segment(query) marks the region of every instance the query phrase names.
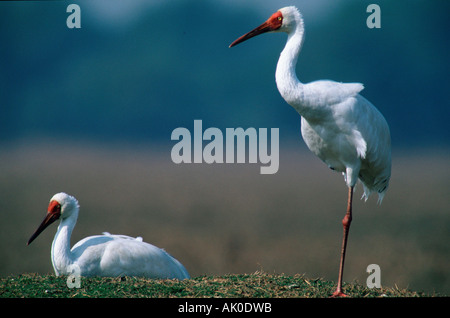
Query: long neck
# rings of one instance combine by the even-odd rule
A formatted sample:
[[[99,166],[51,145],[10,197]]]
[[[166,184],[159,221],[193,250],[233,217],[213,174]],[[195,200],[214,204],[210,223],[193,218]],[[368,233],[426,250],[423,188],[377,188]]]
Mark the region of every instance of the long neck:
[[[296,73],[296,67],[297,61],[303,42],[304,35],[303,20],[297,25],[296,29],[288,33],[288,37],[287,42],[279,58],[276,71],[276,81],[278,90],[287,103],[293,106],[302,116],[302,107],[301,102],[303,98],[303,84],[298,79]]]
[[[67,267],[73,263],[73,256],[70,250],[70,241],[71,235],[77,219],[77,213],[75,213],[67,218],[62,220],[58,228],[57,232],[55,236],[52,244],[51,255],[53,267],[55,272],[56,276],[67,274]]]

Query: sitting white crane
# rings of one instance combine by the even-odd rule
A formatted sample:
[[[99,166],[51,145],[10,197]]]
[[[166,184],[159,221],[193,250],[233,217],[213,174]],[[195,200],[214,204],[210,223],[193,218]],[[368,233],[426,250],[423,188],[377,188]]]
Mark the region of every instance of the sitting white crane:
[[[348,187],[348,198],[347,211],[342,222],[344,227],[338,283],[336,290],[332,296],[346,296],[342,290],[342,281],[348,233],[352,217],[352,207],[353,189],[359,177],[364,187],[364,196],[366,201],[372,191],[376,191],[381,202],[388,188],[391,172],[391,147],[389,127],[384,117],[372,104],[358,93],[364,88],[361,83],[340,83],[328,80],[322,80],[304,84],[298,80],[295,70],[299,53],[304,39],[304,23],[301,15],[296,7],[290,6],[278,10],[264,23],[231,43],[231,47],[262,33],[269,32],[285,32],[288,36],[287,42],[280,56],[276,70],[276,81],[279,92],[288,104],[295,108],[301,116],[301,131],[304,140],[309,149],[332,169],[343,173]]]
[[[27,246],[49,225],[60,218],[61,221],[53,241],[51,249],[51,259],[56,276],[63,275],[68,275],[72,273],[72,265],[77,265],[81,276],[103,276],[107,277],[136,276],[158,279],[189,279],[189,274],[182,264],[162,249],[142,241],[141,237],[135,238],[123,235],[112,235],[108,233],[101,235],[86,237],[70,248],[70,238],[78,217],[79,205],[77,199],[65,193],[58,193],[51,198],[46,216],[38,228],[28,241]]]

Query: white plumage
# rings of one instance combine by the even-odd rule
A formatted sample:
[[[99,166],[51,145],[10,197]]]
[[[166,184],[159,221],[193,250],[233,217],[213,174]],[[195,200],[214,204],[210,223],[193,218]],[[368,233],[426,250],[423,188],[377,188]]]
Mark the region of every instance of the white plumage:
[[[381,202],[388,188],[391,171],[391,147],[389,127],[384,117],[372,104],[359,94],[365,88],[359,83],[340,83],[328,80],[322,80],[304,84],[298,80],[295,69],[298,56],[304,40],[304,22],[298,9],[292,6],[283,8],[274,13],[268,20],[258,27],[235,40],[230,46],[231,47],[259,34],[267,32],[286,32],[288,37],[285,47],[280,55],[275,76],[278,90],[287,103],[294,107],[301,116],[301,128],[302,136],[309,149],[332,169],[343,173],[349,190],[347,213],[343,220],[344,234],[338,285],[334,296],[344,296],[341,287],[347,238],[352,216],[351,212],[353,189],[358,179],[362,182],[364,189],[363,197],[367,200],[371,192],[377,192]]]
[[[49,225],[60,218],[61,221],[51,247],[51,259],[56,276],[71,274],[71,264],[78,265],[82,276],[104,276],[108,277],[129,276],[139,276],[158,279],[189,279],[189,274],[182,264],[162,249],[144,242],[141,237],[135,238],[123,235],[113,235],[106,232],[101,235],[86,237],[70,248],[70,238],[78,217],[79,209],[78,201],[74,197],[64,193],[58,193],[51,198],[46,217],[27,243],[29,244]]]

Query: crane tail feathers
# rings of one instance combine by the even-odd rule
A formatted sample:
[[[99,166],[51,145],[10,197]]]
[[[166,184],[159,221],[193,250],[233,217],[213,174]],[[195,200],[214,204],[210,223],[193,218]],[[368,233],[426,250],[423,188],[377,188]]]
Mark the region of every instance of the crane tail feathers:
[[[383,192],[378,193],[378,199],[377,204],[380,205],[381,205],[382,202],[385,194],[386,193],[385,191]]]
[[[364,191],[362,196],[361,199],[361,200],[365,199],[364,200],[366,203],[372,191],[370,190],[363,184]]]
[[[367,201],[370,195],[373,191],[371,190],[363,184],[364,190],[364,192],[361,198],[361,201],[363,198],[365,202]],[[381,191],[383,192],[378,192],[378,197],[377,204],[380,206],[386,193],[386,191]]]

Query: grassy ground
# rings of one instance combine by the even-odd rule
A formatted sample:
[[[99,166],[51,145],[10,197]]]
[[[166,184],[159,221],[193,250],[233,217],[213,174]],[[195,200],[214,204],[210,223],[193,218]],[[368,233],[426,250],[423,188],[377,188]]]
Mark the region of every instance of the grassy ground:
[[[215,276],[201,276],[184,281],[172,280],[153,280],[133,277],[115,278],[81,278],[80,288],[67,288],[67,277],[58,277],[50,275],[25,274],[0,278],[0,298],[28,298],[33,297],[48,298],[108,298],[112,297],[129,298],[175,298],[180,297],[187,298],[191,297],[200,298],[206,297],[233,298],[288,298],[303,297],[308,298],[329,297],[336,287],[335,283],[319,279],[310,279],[301,275],[289,276],[282,274],[270,274],[262,272],[257,272],[250,274]],[[352,283],[343,285],[345,292],[352,297],[417,297],[436,296],[397,288],[376,288],[370,289],[359,284]]]

